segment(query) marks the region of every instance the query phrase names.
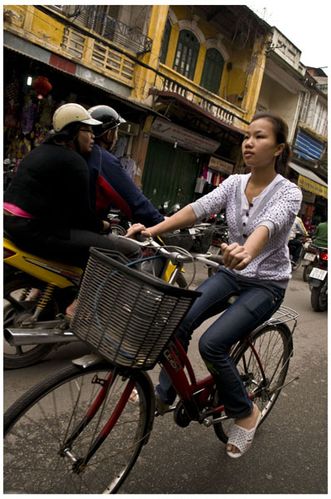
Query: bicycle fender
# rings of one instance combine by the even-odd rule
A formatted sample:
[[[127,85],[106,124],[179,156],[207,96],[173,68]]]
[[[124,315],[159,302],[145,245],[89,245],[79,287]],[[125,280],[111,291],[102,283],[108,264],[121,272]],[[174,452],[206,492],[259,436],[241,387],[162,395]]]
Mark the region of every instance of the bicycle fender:
[[[73,364],[78,366],[79,367],[86,368],[92,365],[94,365],[100,363],[103,359],[102,357],[96,354],[92,353],[91,354],[87,354],[79,358],[71,360]]]

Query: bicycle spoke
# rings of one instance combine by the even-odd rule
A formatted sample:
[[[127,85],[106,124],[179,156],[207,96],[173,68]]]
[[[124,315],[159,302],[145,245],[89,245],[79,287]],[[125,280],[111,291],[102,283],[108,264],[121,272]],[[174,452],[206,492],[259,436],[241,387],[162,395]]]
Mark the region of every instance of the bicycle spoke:
[[[286,379],[292,348],[291,333],[287,326],[283,325],[267,325],[262,329],[252,334],[248,344],[244,343],[239,348],[234,351],[234,361],[238,369],[247,391],[250,396],[258,406],[262,414],[262,422],[270,412],[277,399]],[[214,425],[215,434],[225,443],[227,439],[227,433],[231,422],[225,420]]]
[[[6,434],[4,452],[4,488],[6,492],[23,493],[101,493],[118,488],[137,458],[147,433],[146,407],[149,403],[145,392],[140,385],[120,376],[115,377],[115,383],[110,384],[100,406],[94,404],[104,387],[98,382],[92,381],[107,379],[109,370],[100,373],[93,367],[83,370],[72,365],[69,370],[72,374],[45,391],[42,397],[33,391],[34,403],[27,402],[25,410],[20,409],[18,420]],[[113,412],[117,411],[112,418],[114,424],[108,436],[96,450],[96,454],[90,452]],[[132,390],[134,385],[139,393],[139,403],[125,402],[128,392]],[[69,449],[64,449],[65,442],[70,442]],[[89,456],[89,463],[84,464],[85,456]],[[90,420],[86,419],[87,414],[94,417]],[[89,411],[90,406],[94,407],[93,412]]]

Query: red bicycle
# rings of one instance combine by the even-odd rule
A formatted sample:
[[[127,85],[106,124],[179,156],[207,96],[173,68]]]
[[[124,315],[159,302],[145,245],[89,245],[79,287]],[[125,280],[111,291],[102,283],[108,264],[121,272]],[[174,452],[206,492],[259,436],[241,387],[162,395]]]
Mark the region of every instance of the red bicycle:
[[[6,411],[4,423],[4,493],[116,493],[133,467],[143,446],[147,444],[152,430],[155,411],[154,389],[148,371],[158,363],[165,369],[177,392],[179,400],[174,409],[174,419],[179,426],[186,427],[193,421],[213,428],[217,437],[225,444],[229,421],[219,400],[215,382],[210,374],[199,380],[184,350],[173,333],[198,294],[194,291],[177,288],[149,275],[129,267],[111,257],[107,251],[92,249],[80,292],[77,311],[72,325],[74,332],[97,352],[72,361],[69,366],[32,388]],[[276,315],[234,346],[232,355],[251,398],[260,408],[263,422],[271,410],[284,386],[293,349],[293,333],[296,326],[297,312],[281,306]],[[167,252],[169,259],[180,267],[186,257],[175,252]],[[196,255],[195,260],[208,261],[208,255]]]

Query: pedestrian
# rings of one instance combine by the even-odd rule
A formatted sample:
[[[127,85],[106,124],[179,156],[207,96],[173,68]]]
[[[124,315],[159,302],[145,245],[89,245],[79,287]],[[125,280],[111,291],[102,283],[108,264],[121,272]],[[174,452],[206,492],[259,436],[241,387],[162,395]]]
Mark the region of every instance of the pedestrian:
[[[88,166],[85,159],[92,149],[94,141],[93,129],[102,123],[92,118],[84,106],[74,103],[67,103],[58,108],[53,115],[53,131],[45,141],[29,153],[22,161],[16,175],[5,193],[4,212],[4,228],[14,243],[26,250],[41,256],[85,267],[89,254],[89,248],[92,246],[114,250],[122,253],[132,260],[140,257],[140,251],[135,243],[113,235],[105,236],[110,227],[109,222],[97,217],[90,198],[89,174]]]
[[[121,211],[129,221],[141,223],[148,226],[152,226],[162,221],[164,218],[161,214],[144,195],[124,169],[122,167],[118,158],[111,152],[116,144],[118,137],[118,127],[126,121],[118,114],[116,110],[106,105],[97,105],[87,110],[92,117],[102,123],[94,128],[95,140],[92,150],[88,156],[87,160],[90,172],[91,180],[91,197],[95,199],[96,210],[99,215],[105,217],[112,206],[121,210]]]
[[[186,349],[192,334],[205,320],[225,310],[204,333],[199,342],[199,349],[207,367],[214,376],[220,400],[224,405],[227,416],[234,419],[226,448],[227,455],[235,459],[242,456],[250,447],[261,416],[259,409],[249,398],[238,372],[229,354],[232,345],[272,316],[282,302],[291,273],[291,268],[287,244],[290,229],[300,208],[302,197],[301,189],[278,173],[286,166],[290,152],[287,140],[288,127],[282,119],[272,113],[262,113],[253,117],[242,145],[242,152],[245,165],[250,168],[250,173],[231,176],[210,193],[185,207],[171,217],[157,225],[148,229],[136,223],[128,232],[129,237],[140,231],[153,237],[164,232],[190,226],[213,213],[218,213],[225,208],[229,233],[229,244],[222,243],[224,263],[214,275],[201,284],[197,289],[203,294],[196,300],[177,331],[177,335]],[[158,410],[161,414],[174,402],[176,393],[165,373],[161,371],[156,396]],[[233,295],[239,296],[233,304],[228,305],[228,298]]]

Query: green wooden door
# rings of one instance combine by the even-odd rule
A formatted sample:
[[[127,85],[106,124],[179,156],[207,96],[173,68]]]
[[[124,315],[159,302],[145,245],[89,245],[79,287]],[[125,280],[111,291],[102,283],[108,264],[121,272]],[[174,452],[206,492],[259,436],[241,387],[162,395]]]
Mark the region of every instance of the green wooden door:
[[[143,178],[142,177],[143,192],[157,208],[167,200],[170,206],[179,203],[181,207],[193,201],[194,195],[194,189],[199,170],[195,155],[184,151],[179,148],[174,148],[172,144],[167,143],[151,137],[145,163]]]

